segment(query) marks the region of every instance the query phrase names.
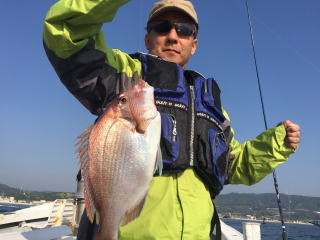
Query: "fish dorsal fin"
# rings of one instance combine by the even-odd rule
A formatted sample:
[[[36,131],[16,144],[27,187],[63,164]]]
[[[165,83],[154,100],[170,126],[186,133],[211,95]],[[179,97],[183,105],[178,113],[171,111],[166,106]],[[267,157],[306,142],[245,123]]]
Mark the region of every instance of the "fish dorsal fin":
[[[139,216],[141,212],[145,202],[147,194],[146,194],[140,202],[132,208],[128,210],[127,211],[121,222],[121,226],[123,226],[127,224],[132,221]]]
[[[96,209],[94,205],[94,202],[92,198],[93,195],[91,191],[91,187],[89,179],[89,161],[88,156],[89,140],[90,134],[93,128],[93,125],[84,130],[82,134],[79,136],[77,138],[76,146],[78,146],[77,151],[78,152],[77,156],[79,160],[80,164],[82,179],[83,177],[84,187],[84,196],[86,209],[86,213],[91,223],[92,221],[93,223],[95,212],[96,214]]]

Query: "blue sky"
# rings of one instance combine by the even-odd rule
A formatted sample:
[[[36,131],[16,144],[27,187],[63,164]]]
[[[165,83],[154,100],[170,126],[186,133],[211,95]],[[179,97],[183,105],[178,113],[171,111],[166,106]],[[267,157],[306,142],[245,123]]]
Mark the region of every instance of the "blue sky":
[[[25,1],[11,0],[2,4],[2,13],[0,17],[1,34],[0,43],[1,56],[0,61],[1,86],[0,103],[1,114],[0,123],[0,183],[28,190],[74,191],[76,187],[75,179],[78,169],[78,162],[75,155],[74,140],[95,118],[63,87],[47,59],[42,44],[42,27],[45,15],[54,0],[33,0]],[[320,164],[319,149],[320,95],[320,34],[319,30],[320,16],[320,2],[316,0],[273,0],[255,1],[249,0],[249,7],[252,15],[257,57],[269,128],[288,118],[302,126],[302,142],[297,152],[285,163],[276,169],[281,193],[314,196],[320,197],[319,176]],[[241,142],[248,140],[256,136],[264,130],[264,126],[252,53],[244,0],[218,0],[214,1],[193,1],[199,15],[200,27],[198,51],[190,62],[188,67],[209,76],[215,77],[221,87],[223,105],[230,115],[237,139]],[[137,51],[145,51],[143,39],[145,23],[148,13],[154,1],[133,1],[121,8],[113,22],[104,25],[103,29],[109,46],[130,53]],[[251,187],[236,185],[226,187],[223,192],[252,192],[257,193],[274,192],[272,175]]]

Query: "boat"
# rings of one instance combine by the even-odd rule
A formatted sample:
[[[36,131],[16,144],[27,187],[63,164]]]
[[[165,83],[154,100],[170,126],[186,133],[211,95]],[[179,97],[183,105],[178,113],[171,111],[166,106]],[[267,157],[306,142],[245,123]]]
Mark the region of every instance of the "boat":
[[[316,226],[320,227],[320,220],[312,220],[314,221],[310,221],[308,222]]]
[[[74,199],[58,199],[53,202],[46,203],[8,213],[0,214],[0,240],[34,240],[39,239],[43,240],[56,239],[63,239],[65,240],[76,239],[74,235],[74,224],[75,208]]]
[[[52,239],[59,240],[76,240],[77,224],[75,221],[76,212],[76,206],[73,199],[58,199],[51,203],[46,203],[42,205],[19,210],[13,213],[0,215],[0,239],[3,240],[48,240]],[[220,220],[221,222],[221,230],[222,240],[243,240],[243,234]]]
[[[77,185],[77,191],[75,195],[75,199],[58,199],[53,202],[46,203],[36,206],[34,206],[9,213],[0,214],[0,240],[48,240],[52,239],[59,240],[67,240],[76,239],[77,230],[79,225],[80,219],[84,209],[83,188],[81,180]],[[243,240],[244,238],[240,232],[221,221],[221,232],[222,240]]]

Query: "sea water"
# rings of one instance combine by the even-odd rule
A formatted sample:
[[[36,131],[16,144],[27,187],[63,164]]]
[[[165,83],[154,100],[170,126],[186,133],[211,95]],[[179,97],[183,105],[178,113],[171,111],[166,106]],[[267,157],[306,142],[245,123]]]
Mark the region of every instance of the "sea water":
[[[287,223],[285,224],[288,235],[288,240],[316,240],[316,239],[320,240],[320,227],[313,225],[301,224],[297,224]],[[267,222],[260,225],[261,233],[261,240],[282,240],[282,228],[280,222]],[[242,223],[247,221],[245,220],[223,219],[223,222],[234,228],[243,234],[243,228]]]
[[[29,205],[16,204],[6,203],[0,203],[0,214],[3,213],[9,212],[13,212],[18,210],[30,207]]]

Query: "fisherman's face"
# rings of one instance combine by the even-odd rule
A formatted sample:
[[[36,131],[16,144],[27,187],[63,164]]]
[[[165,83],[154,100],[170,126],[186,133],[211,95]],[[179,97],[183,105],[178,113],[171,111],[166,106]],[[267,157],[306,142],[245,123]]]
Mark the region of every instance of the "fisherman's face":
[[[152,54],[167,60],[178,64],[185,68],[189,59],[195,52],[198,44],[198,40],[194,38],[194,35],[189,36],[185,36],[179,35],[174,27],[166,33],[158,33],[156,30],[152,29],[149,33],[145,35],[145,44],[150,54]],[[152,22],[165,20],[174,23],[189,23],[193,24],[192,20],[184,14],[180,12],[172,11],[168,11],[161,14],[152,20]]]

